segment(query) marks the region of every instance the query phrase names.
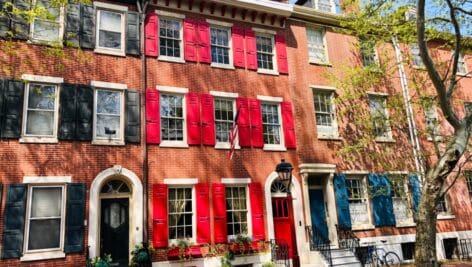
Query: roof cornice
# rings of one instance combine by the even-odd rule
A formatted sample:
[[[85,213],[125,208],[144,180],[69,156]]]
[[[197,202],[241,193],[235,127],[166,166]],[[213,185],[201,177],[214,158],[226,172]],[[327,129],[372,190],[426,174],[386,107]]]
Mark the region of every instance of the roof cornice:
[[[306,7],[302,6],[294,5],[293,8],[292,18],[301,19],[307,22],[318,23],[325,24],[331,26],[340,26],[340,19],[342,15],[320,11],[313,8]]]
[[[237,7],[266,12],[272,14],[288,17],[292,14],[294,5],[290,4],[273,1],[267,0],[210,0],[213,2]]]

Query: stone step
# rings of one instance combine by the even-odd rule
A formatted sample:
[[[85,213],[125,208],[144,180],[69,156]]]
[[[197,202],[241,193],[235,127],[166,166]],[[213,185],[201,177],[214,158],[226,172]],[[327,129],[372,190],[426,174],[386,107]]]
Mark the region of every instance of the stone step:
[[[342,264],[355,263],[359,263],[359,262],[355,256],[346,256],[344,257],[332,257],[332,263],[335,264]]]

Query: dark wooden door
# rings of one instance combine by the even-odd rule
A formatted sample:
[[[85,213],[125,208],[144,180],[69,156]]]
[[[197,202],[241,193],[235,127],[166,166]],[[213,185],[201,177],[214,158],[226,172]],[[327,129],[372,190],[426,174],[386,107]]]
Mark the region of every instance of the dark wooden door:
[[[101,204],[101,230],[100,255],[102,258],[106,255],[111,255],[112,261],[112,266],[124,267],[128,266],[129,256],[129,198],[117,198],[115,199],[102,199]]]
[[[288,255],[290,259],[292,259],[294,267],[299,265],[295,234],[292,201],[291,195],[286,197],[272,197],[272,207],[274,226],[274,230],[276,242],[280,240],[279,242],[285,242],[288,246]]]

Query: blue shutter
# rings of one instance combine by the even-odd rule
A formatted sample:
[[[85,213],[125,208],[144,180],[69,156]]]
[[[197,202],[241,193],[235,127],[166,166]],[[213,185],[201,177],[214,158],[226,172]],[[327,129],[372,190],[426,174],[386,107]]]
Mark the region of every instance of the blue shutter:
[[[7,186],[7,195],[4,216],[2,247],[2,258],[17,258],[21,257],[23,249],[24,230],[26,206],[27,188],[26,184],[15,184]]]
[[[368,176],[374,219],[374,224],[377,226],[391,226],[396,224],[395,219],[393,208],[393,204],[391,196],[391,186],[387,176],[378,174],[369,174]]]
[[[409,177],[409,183],[410,189],[412,196],[413,204],[413,208],[414,212],[417,212],[421,197],[421,191],[420,182],[417,175],[413,174],[412,173]]]
[[[67,189],[67,200],[66,223],[66,234],[64,250],[66,253],[75,252],[81,252],[84,247],[84,231],[85,209],[85,205],[86,189],[85,184],[78,183],[74,184],[68,184]]]
[[[352,227],[350,214],[349,207],[348,195],[346,185],[346,176],[343,174],[335,174],[334,179],[334,185],[336,201],[338,220],[338,224],[341,228],[345,228],[349,229]]]

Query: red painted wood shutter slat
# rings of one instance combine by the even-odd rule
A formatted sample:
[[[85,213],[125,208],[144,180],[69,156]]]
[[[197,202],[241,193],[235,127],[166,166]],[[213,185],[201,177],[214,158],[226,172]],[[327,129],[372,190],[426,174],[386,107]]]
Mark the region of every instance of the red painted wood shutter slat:
[[[211,63],[210,40],[210,27],[209,23],[204,20],[200,20],[198,23],[198,58],[199,62],[204,63]]]
[[[265,240],[265,233],[264,214],[263,199],[264,195],[262,191],[261,183],[254,182],[249,184],[249,188],[251,207],[252,216],[253,238],[254,241]]]
[[[200,127],[200,114],[199,95],[193,92],[189,92],[186,96],[187,110],[187,141],[189,145],[199,145],[201,140]]]
[[[160,116],[159,95],[159,91],[152,89],[146,89],[146,140],[148,144],[160,144]]]
[[[261,104],[259,100],[257,99],[249,99],[250,122],[251,126],[251,136],[252,146],[255,147],[263,147],[264,145],[263,133],[262,120]]]
[[[227,243],[227,229],[226,206],[225,185],[221,183],[213,183],[212,186],[213,208],[214,218],[214,243]]]
[[[244,37],[244,30],[241,26],[235,25],[232,28],[232,36],[233,54],[233,58],[234,66],[244,68],[245,66],[245,58]]]
[[[202,143],[205,145],[209,145],[214,146],[216,141],[215,140],[215,126],[214,111],[214,107],[213,96],[209,94],[200,94],[201,109],[201,113],[202,135]]]
[[[276,50],[277,56],[277,61],[278,69],[279,73],[288,74],[288,64],[286,46],[286,41],[284,36],[278,33],[275,37]]]
[[[197,216],[197,243],[202,244],[211,242],[210,223],[210,212],[209,183],[197,183],[195,187],[197,199],[196,198]]]
[[[238,120],[238,125],[239,145],[242,147],[250,147],[251,145],[251,132],[249,114],[248,100],[249,99],[240,97],[236,99],[237,109],[239,111]]]
[[[154,56],[154,57],[158,56],[158,38],[157,33],[158,35],[158,17],[154,10],[151,11],[146,14],[145,25],[145,55],[148,56]]]
[[[197,51],[196,47],[197,43],[196,32],[197,24],[195,19],[191,18],[186,18],[183,23],[184,33],[183,31],[184,39],[184,56],[185,60],[190,61],[196,61],[197,59]]]
[[[281,103],[281,107],[283,122],[283,128],[284,132],[285,144],[286,148],[296,148],[296,138],[293,113],[292,106],[293,105],[289,102],[285,101]]]
[[[168,190],[167,185],[163,184],[153,184],[153,193],[152,197],[153,203],[153,246],[156,248],[164,248],[168,246],[168,233],[167,210],[167,204]]]
[[[257,58],[257,54],[256,37],[255,33],[253,30],[246,28],[245,30],[246,56],[247,68],[251,70],[256,70],[258,69]]]

